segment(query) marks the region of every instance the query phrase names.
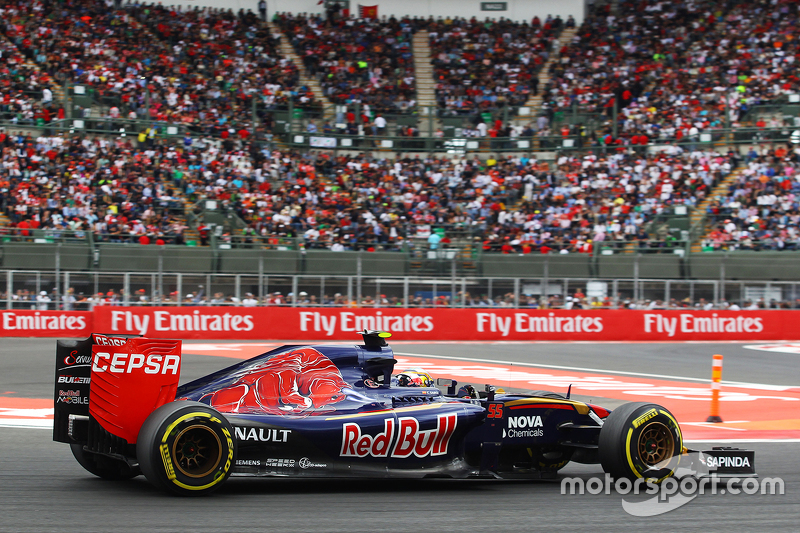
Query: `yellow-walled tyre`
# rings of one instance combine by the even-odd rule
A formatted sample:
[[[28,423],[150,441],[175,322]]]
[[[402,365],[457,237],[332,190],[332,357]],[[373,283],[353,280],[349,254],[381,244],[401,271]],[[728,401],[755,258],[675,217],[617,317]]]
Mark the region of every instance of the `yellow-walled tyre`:
[[[137,456],[142,473],[152,483],[180,495],[205,495],[218,489],[230,476],[235,460],[236,450],[232,427],[222,414],[202,403],[186,401],[175,401],[161,407],[150,414],[140,430],[137,441]]]
[[[643,478],[652,482],[659,482],[672,475],[677,467],[683,447],[682,434],[675,417],[665,408],[656,404],[639,402],[625,404],[613,410],[606,419],[599,436],[599,458],[604,471],[615,478],[627,478],[632,480]]]

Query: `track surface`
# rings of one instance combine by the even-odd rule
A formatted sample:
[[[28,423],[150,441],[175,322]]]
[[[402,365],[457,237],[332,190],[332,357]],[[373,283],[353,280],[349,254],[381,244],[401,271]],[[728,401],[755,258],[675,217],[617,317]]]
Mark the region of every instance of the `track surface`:
[[[800,507],[800,461],[797,442],[745,444],[756,451],[756,468],[762,477],[781,477],[785,482],[785,495],[705,495],[665,515],[638,519],[623,512],[620,495],[562,495],[559,483],[538,482],[436,481],[315,481],[232,479],[214,497],[199,499],[174,498],[157,492],[142,477],[123,483],[104,482],[81,470],[66,446],[52,442],[49,430],[0,427],[0,531],[268,531],[372,531],[422,529],[429,531],[481,530],[508,531],[537,529],[580,531],[636,530],[731,531],[796,531]],[[795,387],[800,379],[800,355],[757,351],[735,344],[516,344],[464,345],[394,343],[396,353],[506,361],[705,379],[710,373],[710,354],[721,353],[726,357],[723,377],[727,380]],[[52,398],[53,340],[5,339],[0,356],[0,404],[30,398]],[[235,362],[218,356],[193,354],[189,345],[182,369],[184,382]],[[597,466],[570,465],[561,472],[586,478],[601,473]],[[800,418],[797,406],[789,403],[783,418]],[[208,354],[213,351],[199,344],[194,351]],[[242,353],[228,353],[234,359],[243,357]]]

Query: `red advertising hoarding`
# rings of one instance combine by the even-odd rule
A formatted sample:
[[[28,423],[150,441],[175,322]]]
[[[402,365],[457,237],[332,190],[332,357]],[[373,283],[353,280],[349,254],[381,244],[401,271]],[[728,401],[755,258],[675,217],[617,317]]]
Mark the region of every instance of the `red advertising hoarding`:
[[[799,338],[795,324],[798,314],[792,311],[781,311],[605,310],[536,310],[483,308],[453,309],[354,308],[226,307],[124,307],[105,306],[94,309],[94,330],[105,333],[138,334],[153,337],[193,339],[269,340],[284,339],[352,340],[354,332],[366,329],[390,330],[396,340],[566,341],[675,341],[790,340]]]
[[[87,337],[92,331],[94,319],[94,313],[85,311],[44,311],[22,310],[5,310],[0,312],[0,336],[9,337],[51,337],[72,338]]]
[[[799,313],[791,310],[758,311],[630,310],[537,310],[482,308],[456,309],[424,308],[415,309],[389,308],[196,307],[138,307],[100,306],[89,312],[75,312],[12,310],[0,311],[0,337],[86,337],[92,332],[142,335],[158,338],[254,340],[308,339],[313,340],[352,340],[354,332],[366,329],[390,330],[396,340],[563,341],[767,341],[800,339],[796,323]]]

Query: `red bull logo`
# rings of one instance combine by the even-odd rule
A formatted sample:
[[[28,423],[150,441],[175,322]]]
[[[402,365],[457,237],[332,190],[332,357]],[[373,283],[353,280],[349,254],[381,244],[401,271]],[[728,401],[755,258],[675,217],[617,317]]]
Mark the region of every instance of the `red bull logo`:
[[[385,457],[406,458],[413,455],[419,458],[444,455],[447,453],[449,442],[455,430],[458,416],[454,413],[438,415],[436,428],[428,430],[420,430],[418,419],[411,417],[399,418],[396,423],[394,419],[385,419],[384,424],[384,431],[374,436],[363,433],[358,423],[348,423],[343,425],[343,437],[340,455],[344,457]]]

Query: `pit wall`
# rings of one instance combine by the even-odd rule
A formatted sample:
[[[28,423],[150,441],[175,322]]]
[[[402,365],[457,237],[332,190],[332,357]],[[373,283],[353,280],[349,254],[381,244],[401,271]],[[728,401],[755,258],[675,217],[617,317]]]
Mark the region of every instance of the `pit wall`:
[[[356,331],[374,329],[392,332],[394,340],[443,341],[767,341],[799,339],[796,326],[798,313],[790,310],[733,311],[554,310],[494,309],[490,308],[436,309],[371,308],[367,309],[264,307],[253,308],[199,307],[138,307],[98,306],[93,311],[75,312],[11,310],[0,311],[0,337],[87,337],[91,332],[142,335],[149,337],[209,340],[270,340],[303,339],[342,341],[357,341]]]

